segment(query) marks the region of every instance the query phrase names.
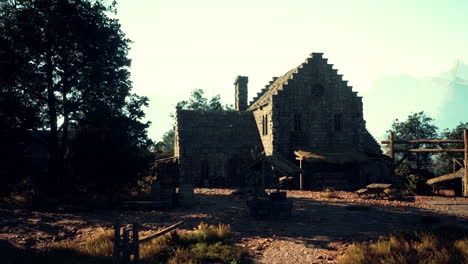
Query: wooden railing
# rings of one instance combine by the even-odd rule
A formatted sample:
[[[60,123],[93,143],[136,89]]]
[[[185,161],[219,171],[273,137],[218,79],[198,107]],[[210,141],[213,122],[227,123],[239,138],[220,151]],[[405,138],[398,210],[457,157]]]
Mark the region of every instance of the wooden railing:
[[[139,237],[139,225],[135,223],[131,226],[126,226],[122,227],[118,221],[114,226],[114,243],[113,260],[113,264],[137,264],[139,261],[139,245],[143,243],[148,242],[182,226],[183,220],[177,223],[157,232],[156,234],[140,240]],[[131,256],[133,255],[133,261]],[[130,237],[130,233],[132,234]]]
[[[464,160],[463,164],[464,170],[464,174],[462,178],[462,184],[463,196],[468,197],[468,129],[465,128],[463,132],[464,140],[395,140],[393,132],[390,132],[389,140],[381,141],[381,144],[385,144],[389,145],[389,154],[391,158],[392,162],[392,171],[408,156],[406,155],[395,164],[395,153],[400,153],[423,152],[443,152],[447,153],[458,152],[464,152]],[[440,145],[441,149],[409,149],[401,150],[395,149],[395,144],[420,144],[423,143],[435,143]],[[441,143],[464,143],[464,149],[443,149]],[[455,157],[451,156],[455,159],[456,161]]]

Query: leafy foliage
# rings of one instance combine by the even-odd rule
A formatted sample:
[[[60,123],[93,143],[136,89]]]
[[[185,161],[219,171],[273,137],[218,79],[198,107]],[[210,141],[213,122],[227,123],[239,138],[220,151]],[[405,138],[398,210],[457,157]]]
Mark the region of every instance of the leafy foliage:
[[[118,20],[110,17],[109,13],[116,12],[115,3],[108,6],[101,1],[79,0],[16,0],[3,2],[0,6],[0,73],[0,98],[6,98],[15,103],[14,110],[1,117],[2,122],[8,122],[8,127],[17,127],[25,131],[48,152],[48,173],[36,181],[42,191],[50,194],[65,189],[56,187],[69,180],[72,173],[71,165],[77,166],[76,160],[87,159],[83,155],[100,152],[101,157],[130,153],[145,152],[151,144],[147,137],[147,129],[150,124],[139,121],[145,116],[142,108],[148,105],[148,99],[131,93],[132,84],[130,80],[128,51],[130,41],[121,30]],[[111,154],[102,149],[106,145],[101,143],[92,145],[88,142],[72,143],[76,134],[81,141],[85,138],[81,132],[87,128],[95,128],[95,130],[108,131],[108,138],[124,139],[106,151],[115,151]],[[99,166],[112,166],[119,168],[119,159],[115,156]],[[3,131],[12,142],[24,142],[25,138],[20,133],[15,137]],[[121,177],[134,178],[137,170],[125,175],[129,170],[122,170]]]
[[[393,132],[395,136],[395,140],[429,139],[436,139],[438,136],[438,128],[434,123],[434,119],[428,116],[423,112],[416,113],[413,113],[408,116],[407,120],[403,121],[395,120],[392,124],[391,130],[386,132]],[[419,170],[432,168],[432,161],[430,153],[424,153],[416,152],[418,153],[407,154],[406,160],[400,165],[400,169],[405,170],[409,170],[414,169]],[[409,144],[405,145],[396,145],[395,148],[398,149],[427,148],[428,144]]]
[[[456,170],[460,168],[459,164],[455,163],[455,168],[453,165],[452,159],[455,158],[460,161],[464,160],[463,153],[454,152],[456,153],[442,153],[438,155],[436,162],[436,167],[440,174],[452,173],[454,169]],[[468,127],[468,122],[462,123],[461,121],[455,128],[451,129],[445,129],[441,134],[441,139],[446,139],[463,140],[463,130]],[[464,149],[464,143],[445,143],[444,146],[445,148],[456,149]]]

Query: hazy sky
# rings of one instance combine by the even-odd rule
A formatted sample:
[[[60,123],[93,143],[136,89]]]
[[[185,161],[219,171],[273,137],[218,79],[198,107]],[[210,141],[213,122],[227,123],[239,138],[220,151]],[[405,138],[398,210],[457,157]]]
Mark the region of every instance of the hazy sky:
[[[303,62],[313,52],[324,52],[324,55],[364,99],[364,113],[369,131],[380,140],[395,118],[403,119],[413,111],[426,111],[438,119],[441,107],[449,100],[450,95],[446,86],[450,81],[434,83],[433,77],[452,79],[456,60],[461,60],[458,78],[468,80],[468,67],[462,63],[468,61],[468,4],[467,0],[383,1],[374,0],[364,1],[338,1],[290,0],[286,1],[264,0],[197,0],[178,1],[142,0],[118,0],[118,18],[127,37],[134,41],[130,55],[133,61],[131,70],[135,93],[150,97],[150,106],[146,111],[148,119],[153,122],[148,134],[154,140],[158,140],[171,126],[170,114],[178,101],[188,98],[194,88],[203,88],[209,97],[220,93],[224,103],[234,103],[234,80],[237,75],[249,76],[249,100],[275,76],[279,76]],[[450,117],[454,124],[463,121],[461,116]]]

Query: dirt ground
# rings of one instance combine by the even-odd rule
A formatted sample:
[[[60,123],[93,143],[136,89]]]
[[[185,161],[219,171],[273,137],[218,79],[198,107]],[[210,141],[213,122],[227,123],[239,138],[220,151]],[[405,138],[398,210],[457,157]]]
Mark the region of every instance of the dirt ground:
[[[197,205],[190,208],[177,208],[167,211],[150,210],[144,211],[133,210],[121,211],[100,210],[85,212],[40,211],[0,209],[0,239],[6,239],[19,246],[41,248],[57,241],[70,240],[81,242],[96,232],[110,229],[116,218],[124,223],[140,222],[148,233],[181,220],[185,221],[183,229],[190,230],[197,226],[201,221],[211,224],[223,223],[230,224],[232,229],[236,234],[236,243],[246,249],[252,263],[335,263],[337,257],[342,254],[353,242],[372,242],[394,230],[422,229],[435,224],[455,224],[468,227],[468,198],[457,198],[426,196],[415,196],[401,200],[377,199],[365,197],[360,198],[356,194],[348,192],[337,192],[339,198],[322,199],[320,192],[306,191],[287,191],[287,195],[293,202],[293,216],[285,220],[256,220],[249,216],[245,201],[231,196],[232,189],[196,189]],[[369,205],[369,210],[350,210],[349,205]],[[425,217],[428,215],[435,215],[438,217]]]

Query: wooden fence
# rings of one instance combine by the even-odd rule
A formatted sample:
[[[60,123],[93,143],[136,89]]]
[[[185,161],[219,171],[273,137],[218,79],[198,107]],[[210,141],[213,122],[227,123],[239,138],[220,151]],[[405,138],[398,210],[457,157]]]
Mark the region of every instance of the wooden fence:
[[[389,154],[391,158],[392,162],[392,171],[401,164],[402,161],[406,158],[408,153],[417,152],[443,152],[451,154],[453,152],[464,152],[464,159],[463,164],[464,170],[464,174],[462,178],[462,192],[463,196],[468,197],[468,129],[465,128],[463,132],[464,140],[405,140],[403,141],[399,140],[395,140],[393,132],[390,132],[390,136],[389,140],[381,141],[381,144],[385,144],[389,145]],[[395,144],[416,144],[425,143],[434,143],[438,144],[442,148],[438,149],[411,149],[401,150],[395,149]],[[464,149],[445,149],[442,147],[442,143],[464,143]],[[395,163],[395,153],[406,153],[399,161]],[[460,164],[456,158],[452,156],[453,160],[454,159]]]
[[[113,260],[113,264],[137,264],[139,261],[139,245],[143,243],[148,242],[165,234],[180,227],[184,223],[181,221],[164,229],[149,237],[139,240],[139,225],[136,223],[130,226],[122,226],[117,222],[114,226],[114,243]],[[131,256],[133,255],[133,261]]]

